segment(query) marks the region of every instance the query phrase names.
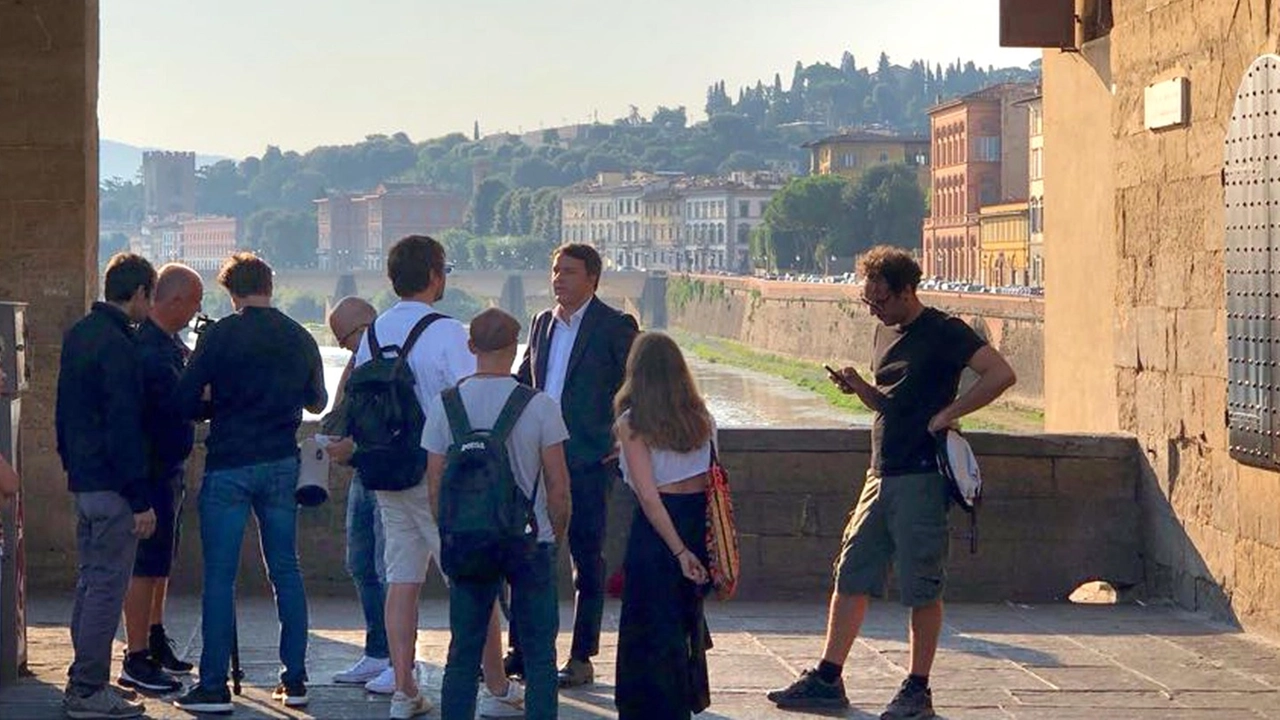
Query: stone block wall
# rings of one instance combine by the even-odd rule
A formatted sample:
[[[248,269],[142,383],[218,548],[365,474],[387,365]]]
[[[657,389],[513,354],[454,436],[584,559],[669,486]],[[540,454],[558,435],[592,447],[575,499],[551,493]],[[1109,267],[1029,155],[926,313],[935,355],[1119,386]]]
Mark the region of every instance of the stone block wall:
[[[85,312],[97,293],[97,218],[98,144],[96,111],[98,72],[98,1],[0,0],[0,300],[28,303],[28,361],[32,384],[22,400],[22,470],[25,482],[25,516],[28,549],[38,554],[63,553],[74,546],[74,517],[58,457],[53,426],[56,382],[62,336]]]
[[[1060,601],[1085,580],[1104,579],[1123,587],[1141,585],[1143,572],[1136,456],[1133,441],[1119,437],[1027,436],[973,433],[970,437],[983,468],[987,491],[980,517],[979,553],[969,553],[967,516],[954,509],[948,597],[961,602]],[[857,429],[833,430],[722,429],[721,441],[734,492],[743,563],[742,600],[816,599],[830,593],[832,565],[847,517],[858,496],[869,459],[869,431]],[[344,569],[346,492],[350,473],[334,470],[331,502],[299,512],[300,549],[308,590],[318,593],[343,594],[354,592]],[[201,557],[195,499],[200,483],[202,450],[198,447],[186,480],[190,489],[174,583],[177,592],[200,592]],[[72,586],[75,560],[68,552],[38,544],[31,546],[27,560],[32,587],[39,593]],[[611,571],[621,566],[625,540],[636,505],[629,489],[620,485],[613,490],[606,553]],[[242,548],[241,592],[263,593],[269,590],[258,556],[256,530],[250,530]],[[561,597],[572,593],[566,552],[562,554]],[[445,589],[434,572],[427,583],[427,594],[442,596]]]
[[[1072,385],[1051,386],[1045,412],[1052,431],[1112,429],[1135,436],[1141,449],[1143,524],[1149,592],[1241,622],[1248,629],[1280,636],[1280,532],[1280,475],[1241,466],[1229,457],[1226,418],[1225,214],[1222,172],[1227,132],[1236,89],[1256,56],[1277,50],[1280,4],[1255,0],[1116,0],[1112,3],[1114,24],[1103,55],[1098,44],[1067,60],[1056,51],[1045,52],[1047,195],[1050,199],[1046,245],[1092,248],[1069,259],[1073,278],[1110,269],[1115,274],[1098,282],[1054,282],[1055,262],[1049,259],[1050,338],[1060,333],[1052,309],[1095,308],[1101,288],[1112,287],[1111,323],[1078,330],[1073,339],[1096,350],[1097,361],[1108,365],[1114,376],[1095,373]],[[1147,85],[1180,76],[1190,79],[1190,124],[1156,132],[1145,129],[1143,97]],[[1075,156],[1078,139],[1101,129],[1115,153],[1105,166],[1091,168],[1099,185],[1115,184],[1104,198],[1067,174],[1063,156]],[[1055,405],[1074,402],[1101,409],[1114,402],[1115,417],[1075,418],[1063,423]],[[1109,128],[1100,123],[1096,95],[1086,84],[1105,74],[1111,83]],[[1094,217],[1110,217],[1102,239],[1091,238],[1065,218]]]
[[[755,279],[703,276],[670,279],[668,290],[668,324],[671,329],[734,340],[759,350],[824,362],[869,365],[876,322],[859,300],[862,287],[845,284],[822,284],[761,281]],[[967,294],[921,292],[923,302],[959,316],[974,327],[1007,357],[1018,376],[1018,383],[1006,394],[1009,399],[1036,407],[1044,401],[1044,303],[1036,298]],[[674,289],[680,282],[695,289],[690,294]]]

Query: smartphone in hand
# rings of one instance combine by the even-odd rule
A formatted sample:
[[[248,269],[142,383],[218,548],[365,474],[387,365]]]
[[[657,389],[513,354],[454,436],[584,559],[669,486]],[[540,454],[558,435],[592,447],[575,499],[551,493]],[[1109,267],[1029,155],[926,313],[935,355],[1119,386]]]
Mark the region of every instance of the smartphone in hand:
[[[829,365],[824,365],[823,367],[828,373],[831,379],[843,390],[849,393],[854,393],[854,388],[842,374],[834,369]]]

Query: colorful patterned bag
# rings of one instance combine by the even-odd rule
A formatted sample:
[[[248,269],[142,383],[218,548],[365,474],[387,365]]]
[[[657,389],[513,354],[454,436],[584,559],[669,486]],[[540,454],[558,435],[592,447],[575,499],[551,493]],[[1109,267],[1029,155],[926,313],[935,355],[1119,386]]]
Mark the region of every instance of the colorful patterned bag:
[[[707,529],[708,571],[718,599],[728,601],[735,593],[740,577],[740,552],[728,475],[718,458],[714,437],[711,443],[711,463],[709,469],[709,479],[706,491],[707,501]]]

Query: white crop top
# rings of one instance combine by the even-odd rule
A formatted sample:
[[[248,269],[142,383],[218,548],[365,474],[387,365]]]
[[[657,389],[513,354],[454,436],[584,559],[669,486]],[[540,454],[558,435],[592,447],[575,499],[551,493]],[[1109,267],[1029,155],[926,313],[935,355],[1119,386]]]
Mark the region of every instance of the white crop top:
[[[673,484],[708,471],[711,457],[711,442],[709,441],[694,450],[686,453],[679,453],[675,451],[650,447],[651,463],[656,487]],[[631,475],[624,447],[619,457],[620,466],[624,482],[632,487]],[[714,438],[717,431],[713,419],[712,424],[712,433]],[[622,417],[630,415],[628,410]]]

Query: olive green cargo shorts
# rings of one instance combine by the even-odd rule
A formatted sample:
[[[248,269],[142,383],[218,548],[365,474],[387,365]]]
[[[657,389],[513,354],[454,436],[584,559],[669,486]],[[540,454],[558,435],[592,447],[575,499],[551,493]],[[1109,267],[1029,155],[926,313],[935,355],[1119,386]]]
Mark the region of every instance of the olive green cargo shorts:
[[[890,561],[895,569],[903,605],[911,607],[929,605],[942,597],[946,579],[945,564],[948,552],[948,512],[950,501],[945,478],[936,473],[901,475],[882,478],[869,471],[859,500],[851,514],[843,534],[842,547],[835,564],[836,589],[839,594],[884,597]]]

